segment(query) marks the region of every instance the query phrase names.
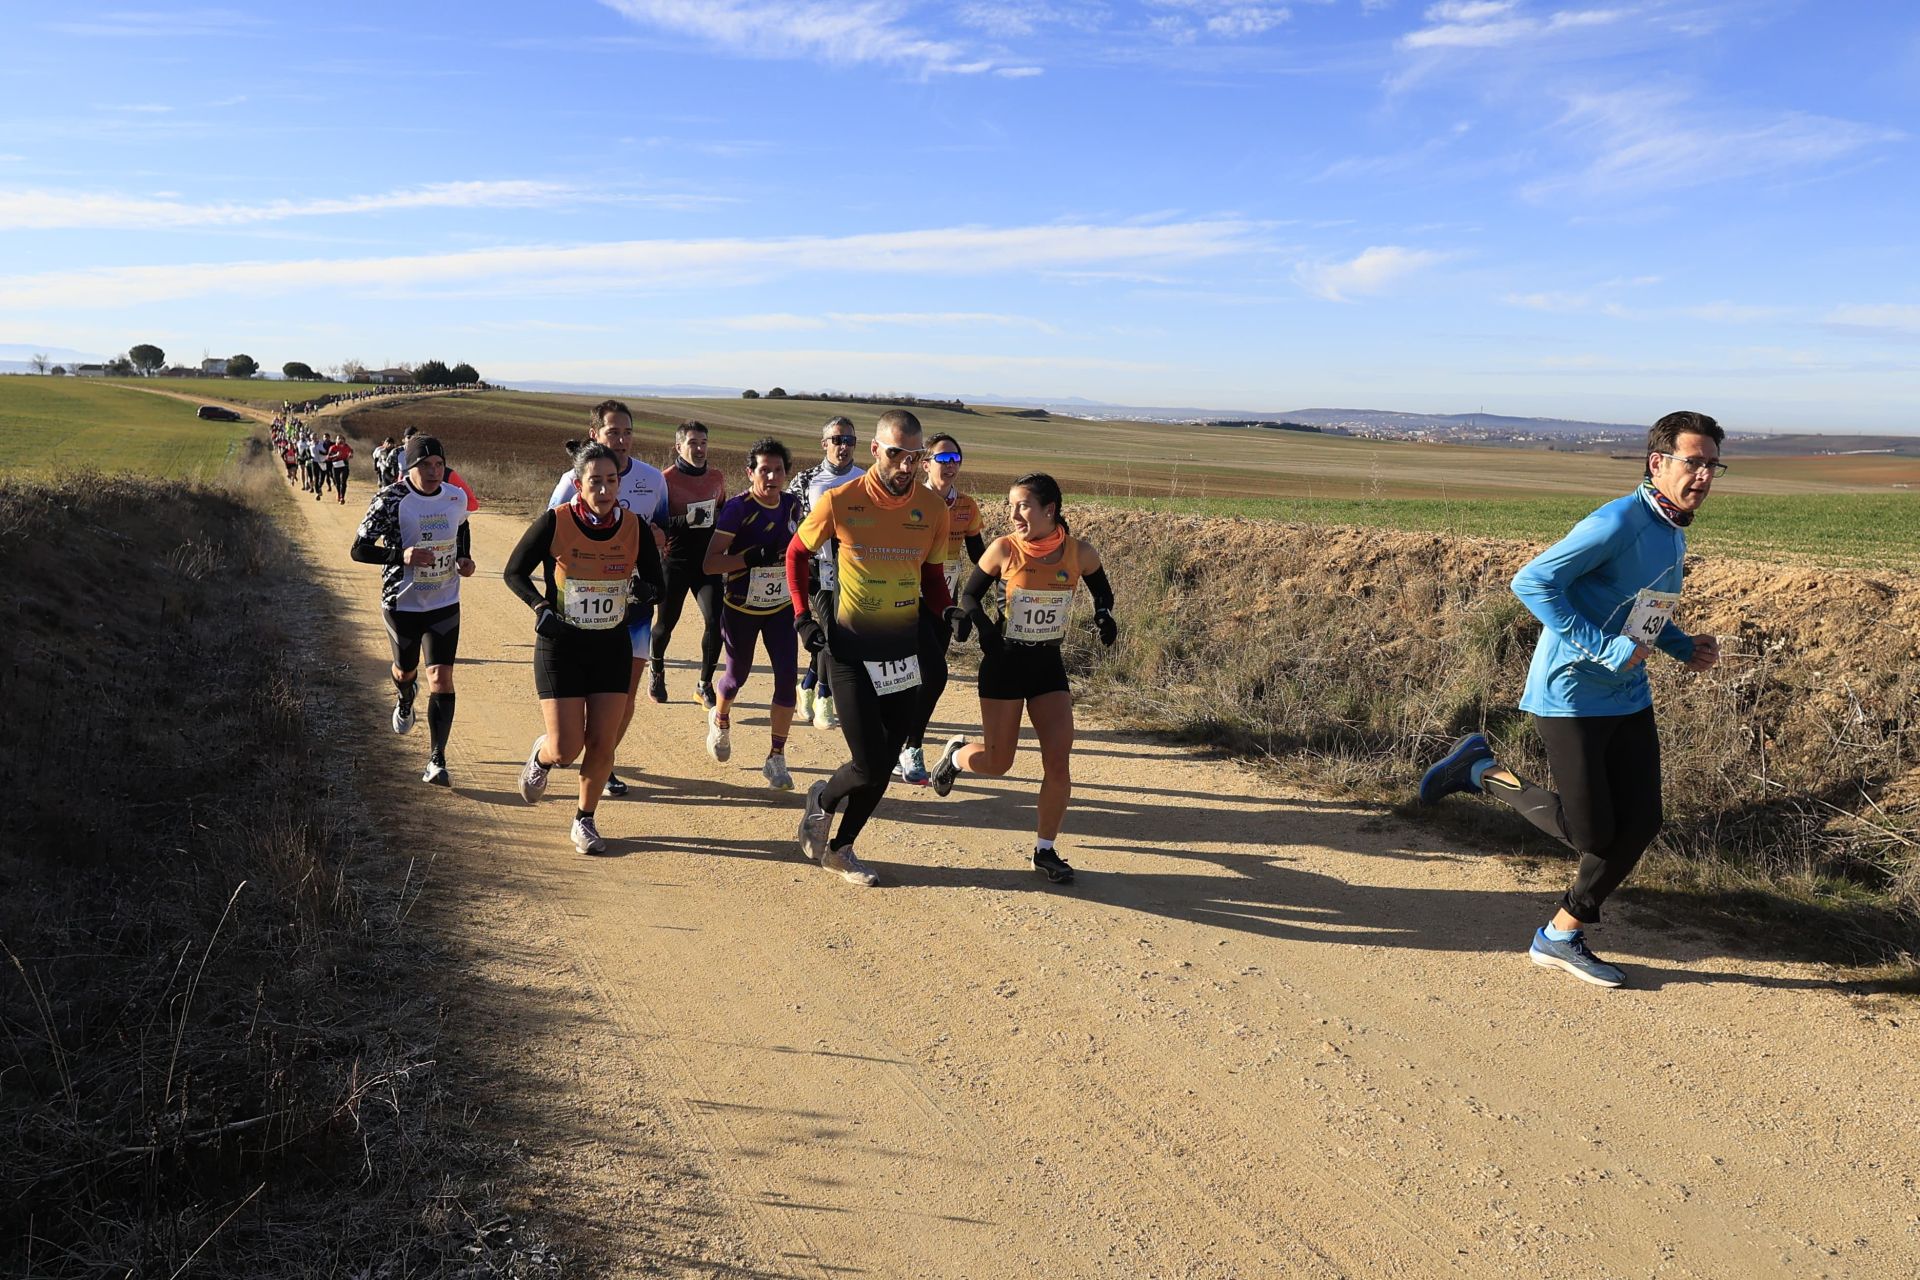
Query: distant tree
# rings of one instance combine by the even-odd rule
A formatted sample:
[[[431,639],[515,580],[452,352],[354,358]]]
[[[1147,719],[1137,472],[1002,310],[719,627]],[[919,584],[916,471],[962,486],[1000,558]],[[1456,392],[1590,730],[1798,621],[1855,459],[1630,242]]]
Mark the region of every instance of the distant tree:
[[[750,388],[745,390],[741,394],[743,399],[760,399],[760,393],[756,390]]]
[[[58,365],[53,365],[49,371],[52,376],[66,376],[68,372],[64,366]]]
[[[455,384],[468,384],[477,383],[481,380],[476,370],[470,363],[462,362],[454,366],[450,371],[451,381]]]
[[[316,379],[316,374],[313,368],[304,362],[290,361],[282,365],[282,373],[285,378],[291,380],[311,381]]]
[[[135,369],[145,376],[149,376],[166,366],[166,355],[163,349],[155,345],[142,343],[131,347],[127,353]]]
[[[47,374],[50,365],[49,357],[44,353],[33,353],[30,359],[30,364],[35,374]]]
[[[242,353],[229,357],[227,361],[227,373],[229,377],[244,378],[251,378],[259,371],[258,362],[249,355]]]
[[[132,376],[135,372],[135,366],[126,353],[120,353],[107,362],[105,367],[107,372],[113,376],[124,377]]]
[[[349,358],[344,360],[336,367],[338,375],[343,381],[360,381],[365,378],[367,371],[364,363],[356,358]]]
[[[447,386],[453,381],[449,367],[442,361],[433,358],[416,365],[413,370],[413,379],[417,386]]]
[[[787,398],[787,392],[782,388],[777,386],[770,388],[766,394],[766,398]]]

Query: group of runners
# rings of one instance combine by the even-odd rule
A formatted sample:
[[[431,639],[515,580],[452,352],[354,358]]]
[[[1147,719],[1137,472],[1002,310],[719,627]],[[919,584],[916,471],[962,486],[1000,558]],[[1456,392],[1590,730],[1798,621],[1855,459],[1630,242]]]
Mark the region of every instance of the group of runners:
[[[582,854],[606,851],[596,820],[600,799],[626,792],[613,763],[641,695],[668,702],[665,649],[693,597],[702,629],[694,696],[707,712],[706,750],[716,762],[732,758],[733,712],[762,652],[771,687],[765,783],[793,790],[784,749],[796,718],[842,732],[848,759],[806,790],[796,835],[800,852],[856,886],[879,882],[855,848],[894,778],[947,796],[964,773],[1001,777],[1012,768],[1023,718],[1035,728],[1042,768],[1032,866],[1052,884],[1072,883],[1075,872],[1056,847],[1070,799],[1074,711],[1062,649],[1082,583],[1092,603],[1090,624],[1103,646],[1116,642],[1115,595],[1096,548],[1071,532],[1060,485],[1044,472],[1021,477],[1006,493],[1006,535],[987,541],[980,504],[958,489],[964,454],[951,434],[928,435],[906,409],[881,414],[863,454],[852,422],[837,416],[822,429],[820,461],[797,472],[789,446],[769,437],[748,447],[744,474],[730,478],[709,468],[707,428],[681,423],[666,473],[633,456],[633,414],[614,399],[593,407],[588,440],[569,443],[570,464],[502,567],[506,585],[532,611],[534,684],[544,722],[520,773],[519,796],[537,804],[558,768],[579,774],[570,840]],[[1512,589],[1544,625],[1521,702],[1545,743],[1557,793],[1527,782],[1501,764],[1483,733],[1464,734],[1422,778],[1419,797],[1430,804],[1463,790],[1496,797],[1580,853],[1578,872],[1553,917],[1533,934],[1529,959],[1602,986],[1621,986],[1625,975],[1593,954],[1584,935],[1661,827],[1659,752],[1645,661],[1657,650],[1702,673],[1719,660],[1715,637],[1686,634],[1675,622],[1689,524],[1710,493],[1725,435],[1711,417],[1686,411],[1664,417],[1649,431],[1646,479],[1635,491],[1600,508],[1515,576]],[[475,572],[466,515],[477,504],[452,481],[439,440],[414,433],[393,450],[402,473],[378,491],[353,543],[353,559],[383,565],[382,608],[392,650],[393,730],[412,731],[420,666],[428,674],[429,782],[449,786],[445,752],[453,717],[460,583]],[[978,645],[979,734],[952,736],[929,767],[923,739],[950,676],[951,645]]]
[[[338,504],[345,504],[353,449],[343,435],[337,437],[328,431],[316,435],[297,418],[276,417],[272,424],[272,445],[284,463],[290,485],[297,483],[317,501],[326,496],[334,496]]]

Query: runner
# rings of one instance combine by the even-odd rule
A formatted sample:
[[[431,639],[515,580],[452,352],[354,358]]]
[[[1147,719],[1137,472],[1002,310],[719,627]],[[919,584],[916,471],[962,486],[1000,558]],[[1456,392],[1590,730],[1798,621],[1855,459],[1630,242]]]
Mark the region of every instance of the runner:
[[[299,457],[297,445],[287,441],[283,438],[280,444],[280,453],[286,469],[287,478],[290,485],[297,483],[298,477]]]
[[[801,514],[803,521],[824,493],[861,477],[865,470],[852,464],[858,434],[850,419],[837,415],[822,428],[823,461],[798,473],[788,485],[788,491],[801,498]],[[836,725],[828,660],[824,650],[811,653],[799,696],[799,718],[824,730]],[[830,550],[815,557],[810,569],[814,589],[821,598],[811,602],[813,608],[824,615],[828,610],[826,597],[833,587],[835,558]]]
[[[310,457],[309,471],[312,482],[311,489],[315,501],[321,501],[331,484],[329,458],[333,445],[332,433],[325,433],[313,446]]]
[[[607,847],[597,830],[595,815],[631,705],[632,627],[645,616],[662,585],[658,555],[646,521],[621,504],[622,475],[617,452],[602,443],[588,443],[575,455],[575,497],[536,516],[510,557],[503,574],[508,587],[535,611],[534,677],[546,730],[534,740],[520,782],[520,795],[531,805],[546,791],[550,770],[581,758],[578,805],[569,835],[581,853],[603,853]],[[536,570],[544,574],[543,585],[533,582]]]
[[[719,512],[702,567],[703,572],[725,575],[725,611],[720,624],[727,661],[718,686],[717,704],[709,716],[708,751],[718,763],[730,758],[730,711],[750,672],[756,644],[764,640],[774,685],[770,708],[771,746],[761,771],[770,786],[780,790],[794,789],[784,754],[794,714],[798,650],[791,596],[783,561],[799,521],[800,497],[783,491],[792,455],[785,445],[769,437],[753,443],[748,452],[749,490],[728,500]]]
[[[964,458],[958,440],[949,434],[940,434],[929,438],[923,476],[925,487],[944,501],[950,511],[945,576],[950,596],[958,601],[963,573],[969,563],[978,564],[986,549],[982,534],[983,520],[978,503],[969,495],[959,493],[955,484]],[[963,621],[959,635],[923,616],[924,629],[921,641],[923,680],[920,712],[906,740],[894,773],[909,784],[924,785],[930,780],[924,757],[924,738],[927,727],[949,680],[947,652],[951,639],[965,640],[971,624]]]
[[[1073,883],[1074,870],[1054,848],[1071,793],[1070,757],[1074,733],[1072,699],[1062,653],[1075,585],[1084,580],[1094,605],[1093,623],[1103,646],[1111,646],[1117,636],[1113,593],[1093,545],[1073,536],[1062,513],[1062,493],[1052,477],[1036,472],[1017,481],[1007,495],[1011,533],[988,546],[962,591],[960,608],[978,635],[983,654],[979,677],[982,743],[970,744],[964,736],[951,738],[930,779],[937,795],[949,794],[959,773],[970,770],[985,776],[1003,777],[1014,763],[1023,707],[1038,737],[1043,768],[1032,865],[1053,884]],[[996,580],[1005,583],[1007,605],[999,622],[988,614],[983,603]]]
[[[689,593],[693,594],[704,622],[696,697],[710,711],[716,703],[711,683],[721,650],[721,588],[719,578],[701,569],[720,504],[727,501],[725,476],[707,467],[708,430],[702,423],[688,419],[675,430],[676,459],[664,475],[667,492],[665,591],[654,620],[650,650],[652,669],[649,696],[654,703],[666,703],[665,654]]]
[[[382,614],[392,650],[391,673],[396,693],[391,726],[402,735],[412,730],[418,670],[424,648],[429,694],[430,757],[422,780],[441,786],[452,785],[444,754],[455,710],[454,670],[460,629],[460,579],[475,572],[466,513],[459,492],[444,483],[445,457],[437,438],[421,436],[408,446],[406,478],[376,493],[357,532],[350,556],[356,561],[383,565]]]
[[[853,845],[885,792],[892,768],[919,708],[921,611],[927,609],[952,625],[953,611],[942,568],[947,544],[947,510],[916,484],[916,474],[923,454],[921,425],[911,412],[895,409],[880,416],[870,448],[874,467],[855,482],[822,493],[786,551],[791,599],[809,602],[807,556],[828,549],[834,568],[824,627],[807,608],[797,615],[794,629],[811,653],[826,648],[839,721],[852,757],[831,776],[810,786],[800,827],[801,850],[853,884],[871,886],[879,881],[857,856]],[[832,813],[841,813],[838,831],[828,840]]]
[[[666,540],[660,527],[665,523],[668,498],[665,479],[659,469],[631,456],[633,433],[631,412],[622,402],[610,399],[595,405],[590,412],[589,439],[611,450],[621,471],[617,503],[650,526],[656,553]],[[615,745],[622,740],[631,721],[650,652],[652,600],[644,607],[635,609],[628,619],[631,654],[629,698]],[[549,499],[550,509],[571,503],[578,494],[577,464],[562,475]],[[609,771],[606,780],[606,795],[616,797],[627,795],[628,785]]]
[[[328,451],[325,461],[329,472],[329,483],[337,493],[337,500],[340,505],[345,505],[350,460],[354,452],[343,435],[334,440]]]
[[[1697,673],[1711,670],[1720,658],[1717,637],[1686,634],[1671,617],[1682,590],[1685,532],[1726,467],[1718,460],[1725,433],[1710,416],[1684,410],[1661,417],[1648,432],[1646,478],[1638,490],[1600,507],[1514,576],[1511,589],[1543,624],[1519,707],[1533,717],[1558,794],[1528,783],[1500,764],[1483,733],[1462,736],[1422,778],[1420,800],[1431,804],[1458,790],[1492,795],[1580,853],[1577,873],[1553,917],[1533,937],[1528,956],[1536,965],[1561,969],[1588,983],[1613,988],[1625,984],[1623,971],[1595,956],[1585,940],[1584,928],[1599,922],[1603,903],[1629,875],[1663,823],[1659,742],[1645,660],[1656,647]]]

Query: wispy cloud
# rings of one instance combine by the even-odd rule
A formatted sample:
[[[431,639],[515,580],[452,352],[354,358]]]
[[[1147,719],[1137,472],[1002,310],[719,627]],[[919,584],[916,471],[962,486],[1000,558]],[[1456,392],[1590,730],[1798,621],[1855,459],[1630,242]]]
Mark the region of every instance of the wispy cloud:
[[[121,194],[0,188],[0,229],[162,229],[219,226],[242,226],[304,218],[370,214],[405,210],[467,208],[550,208],[576,204],[609,202],[690,205],[714,202],[719,198],[660,194],[636,195],[589,191],[563,184],[513,180],[445,183],[364,195],[255,203],[193,203],[169,197],[140,197]]]
[[[1447,259],[1449,254],[1390,245],[1369,247],[1348,261],[1301,264],[1296,270],[1296,279],[1308,291],[1327,300],[1339,302],[1352,301],[1355,297],[1383,293],[1416,274]]]
[[[185,10],[123,10],[102,13],[86,19],[57,21],[44,24],[44,29],[58,34],[91,38],[136,39],[150,41],[158,37],[201,38],[253,33],[269,25],[266,19],[256,14],[229,9],[204,8]]]
[[[773,313],[726,317],[712,323],[726,329],[751,332],[816,331],[837,328],[855,330],[879,328],[911,328],[915,329],[981,327],[1025,329],[1051,334],[1060,332],[1055,326],[1032,317],[997,313],[967,312],[916,312],[870,313],[828,312],[812,315]]]
[[[1617,8],[1566,9],[1538,15],[1524,11],[1516,0],[1452,0],[1429,7],[1424,15],[1429,25],[1402,36],[1400,46],[1408,50],[1497,48],[1615,23],[1629,16],[1629,10]]]
[[[899,6],[880,0],[602,0],[603,4],[636,23],[700,39],[740,54],[763,58],[813,58],[840,65],[875,63],[901,66],[924,73],[975,74],[993,70],[998,63],[952,41],[931,37],[907,24]]]
[[[1523,188],[1523,195],[1538,200],[1566,197],[1600,199],[1680,189],[1736,179],[1778,176],[1828,165],[1905,136],[1896,130],[1799,112],[1766,115],[1710,111],[1692,106],[1686,95],[1673,90],[1638,88],[1573,95],[1552,130],[1573,147],[1591,155],[1585,166],[1575,172],[1538,180]]]
[[[957,276],[1130,265],[1144,267],[1259,253],[1265,249],[1259,224],[1233,219],[1155,225],[1050,225],[1008,228],[964,227],[832,237],[787,237],[756,239],[662,239],[565,246],[516,246],[417,256],[120,267],[0,277],[0,306],[91,310],[211,295],[265,296],[297,291],[339,291],[387,296],[479,294],[488,292],[581,293],[739,283],[810,272]]]
[[[1150,6],[1174,12],[1154,19],[1150,24],[1158,33],[1179,43],[1191,43],[1203,33],[1221,40],[1233,40],[1261,35],[1290,21],[1292,13],[1286,5],[1248,3],[1243,0],[1147,0]]]
[[[1866,336],[1920,336],[1920,304],[1846,304],[1832,308],[1823,319],[1825,326],[1836,331]]]

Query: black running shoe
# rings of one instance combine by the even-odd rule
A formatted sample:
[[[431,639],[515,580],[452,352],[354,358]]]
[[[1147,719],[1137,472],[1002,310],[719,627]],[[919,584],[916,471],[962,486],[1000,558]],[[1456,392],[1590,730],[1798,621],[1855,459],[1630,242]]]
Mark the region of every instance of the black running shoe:
[[[1035,869],[1045,875],[1050,883],[1059,884],[1071,884],[1074,880],[1074,869],[1058,855],[1057,851],[1036,849],[1032,857],[1032,862]]]
[[[610,774],[603,787],[603,796],[613,798],[625,797],[629,790],[628,784],[614,775]]]
[[[717,699],[710,682],[705,680],[696,682],[695,695],[706,710],[711,711],[717,706]]]
[[[650,700],[657,704],[665,704],[668,700],[664,671],[656,664],[650,675],[648,694]]]

